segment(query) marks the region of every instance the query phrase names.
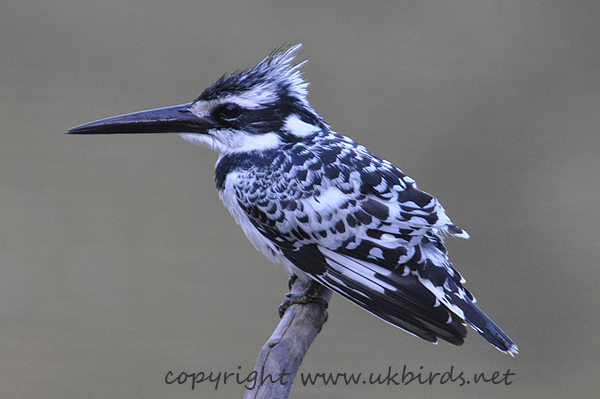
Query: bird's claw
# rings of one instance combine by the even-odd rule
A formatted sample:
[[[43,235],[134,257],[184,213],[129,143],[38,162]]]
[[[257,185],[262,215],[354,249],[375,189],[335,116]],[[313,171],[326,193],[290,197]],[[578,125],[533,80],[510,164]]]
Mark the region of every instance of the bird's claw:
[[[319,296],[312,293],[305,293],[298,294],[286,293],[286,298],[283,302],[279,307],[279,317],[282,318],[286,311],[289,307],[295,304],[299,304],[303,305],[313,303],[318,304],[322,306],[325,311],[328,307],[328,301],[324,299]]]

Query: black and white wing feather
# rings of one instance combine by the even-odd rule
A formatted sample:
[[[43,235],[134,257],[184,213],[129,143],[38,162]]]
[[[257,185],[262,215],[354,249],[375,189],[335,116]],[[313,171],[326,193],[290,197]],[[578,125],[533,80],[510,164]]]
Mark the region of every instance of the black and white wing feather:
[[[262,169],[255,160],[244,168],[242,160],[221,160],[237,165],[237,171],[229,175],[228,186],[234,191],[239,206],[248,217],[252,225],[269,243],[269,251],[283,256],[278,261],[291,264],[293,272],[302,278],[312,278],[386,321],[430,342],[437,342],[438,337],[459,346],[466,335],[465,321],[498,349],[511,354],[516,353],[516,346],[474,303],[474,298],[462,285],[462,278],[449,262],[443,242],[442,233],[467,238],[468,234],[453,224],[435,197],[417,189],[415,182],[388,162],[372,156],[367,150],[350,139],[331,132],[325,136],[306,143],[295,143],[284,150],[262,155],[263,161],[272,167]]]

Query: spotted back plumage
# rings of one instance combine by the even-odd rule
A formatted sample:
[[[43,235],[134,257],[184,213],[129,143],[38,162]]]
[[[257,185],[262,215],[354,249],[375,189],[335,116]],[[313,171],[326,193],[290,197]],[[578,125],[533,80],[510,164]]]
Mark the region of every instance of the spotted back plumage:
[[[389,163],[374,156],[350,139],[328,130],[324,130],[315,136],[258,154],[239,153],[221,158],[216,169],[217,184],[223,196],[234,195],[236,204],[251,224],[238,220],[245,230],[255,229],[272,244],[268,250],[275,261],[292,264],[292,272],[318,281],[388,322],[429,341],[436,342],[438,337],[454,344],[461,344],[466,333],[463,323],[467,316],[471,317],[473,327],[501,350],[513,353],[512,344],[474,304],[474,298],[461,284],[462,278],[448,260],[441,233],[468,237],[466,232],[451,223],[443,208],[434,197],[418,189],[414,181]],[[230,188],[228,192],[225,180],[229,180]]]

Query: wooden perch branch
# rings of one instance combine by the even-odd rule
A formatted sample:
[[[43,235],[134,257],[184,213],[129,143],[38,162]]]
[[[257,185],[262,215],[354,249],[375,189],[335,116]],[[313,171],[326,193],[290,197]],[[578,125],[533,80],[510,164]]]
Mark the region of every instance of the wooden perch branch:
[[[256,375],[256,383],[254,389],[246,391],[244,399],[280,398],[287,398],[291,389],[292,384],[303,358],[312,342],[321,329],[327,318],[327,312],[322,305],[314,303],[300,305],[300,304],[291,305],[286,311],[277,327],[260,352],[255,369]],[[292,287],[292,294],[301,294],[308,288],[308,284],[297,278]],[[319,297],[327,301],[331,298],[332,292],[322,286],[318,293]]]

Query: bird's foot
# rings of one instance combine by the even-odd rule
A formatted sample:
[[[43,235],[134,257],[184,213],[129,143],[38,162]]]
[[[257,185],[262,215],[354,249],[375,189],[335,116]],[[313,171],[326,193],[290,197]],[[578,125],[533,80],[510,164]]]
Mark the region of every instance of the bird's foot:
[[[284,315],[286,310],[291,306],[295,304],[303,304],[315,303],[321,305],[326,310],[328,306],[328,301],[320,297],[316,296],[305,295],[304,293],[300,294],[293,294],[289,293],[285,295],[287,297],[279,307],[279,313],[280,319]]]
[[[297,294],[287,293],[286,298],[279,307],[279,313],[280,319],[284,315],[287,309],[294,304],[301,304],[303,305],[313,303],[321,305],[325,311],[328,307],[328,301],[320,296],[323,287],[319,284],[315,282],[311,282],[308,288],[304,292]],[[290,290],[297,277],[292,275],[289,282]]]

